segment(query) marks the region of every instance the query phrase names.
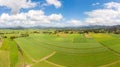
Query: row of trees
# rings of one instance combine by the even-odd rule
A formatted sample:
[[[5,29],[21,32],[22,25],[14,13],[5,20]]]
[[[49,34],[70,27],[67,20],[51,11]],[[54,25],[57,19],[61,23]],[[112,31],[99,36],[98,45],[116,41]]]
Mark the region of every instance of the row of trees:
[[[120,26],[114,26],[112,27],[108,27],[98,28],[94,28],[80,29],[68,29],[64,30],[66,29],[56,30],[55,29],[54,34],[59,33],[64,33],[68,34],[79,33],[79,34],[92,32],[95,33],[109,33],[120,34]]]
[[[28,37],[30,35],[27,33],[18,35],[14,36],[16,35],[10,36],[10,39],[13,39],[21,37]],[[7,38],[9,37],[5,35],[1,35],[1,38]]]
[[[20,36],[10,36],[10,39],[13,39],[21,37],[28,37],[30,35],[27,33],[23,34],[18,35]]]
[[[74,31],[68,30],[58,31],[56,32],[55,30],[54,34],[60,33],[71,34],[77,33],[77,34],[90,33],[88,32],[99,33],[109,33],[120,34],[120,30],[116,30],[110,31],[112,30],[99,29],[93,29],[89,30],[80,30]]]
[[[64,29],[52,31],[47,31],[41,32],[44,34],[56,34],[60,33],[69,34],[80,34],[92,32],[95,33],[109,33],[120,34],[120,29],[116,28],[101,28],[97,29],[83,29],[71,30],[73,29],[64,30]],[[38,32],[38,34],[39,34],[39,33]]]

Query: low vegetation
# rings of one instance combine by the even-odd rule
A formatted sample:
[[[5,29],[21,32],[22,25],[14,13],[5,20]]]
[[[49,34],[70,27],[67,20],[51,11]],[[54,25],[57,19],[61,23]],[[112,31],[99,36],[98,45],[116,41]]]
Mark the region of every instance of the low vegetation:
[[[92,29],[92,31],[83,29],[84,30],[64,30],[60,29],[52,30],[51,29],[47,30],[42,30],[34,29],[36,30],[27,29],[25,30],[0,30],[0,37],[1,42],[0,51],[0,67],[97,67],[101,66],[106,67],[104,66],[111,67],[119,67],[120,63],[120,34],[112,32],[111,33],[107,32],[102,33],[97,31],[96,29]],[[101,31],[102,29],[98,30]]]

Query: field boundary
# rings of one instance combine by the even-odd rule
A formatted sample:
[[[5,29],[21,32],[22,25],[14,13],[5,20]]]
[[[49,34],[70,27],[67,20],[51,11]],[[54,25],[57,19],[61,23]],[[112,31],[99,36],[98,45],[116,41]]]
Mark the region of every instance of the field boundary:
[[[115,61],[111,63],[104,65],[98,67],[107,67],[117,63],[120,62],[120,60],[116,60],[118,61]]]
[[[0,40],[0,49],[2,45],[2,40]]]
[[[37,59],[35,63],[30,65],[31,66],[32,66],[38,63],[46,60],[52,56],[57,52],[55,51],[50,54],[44,57],[37,61]]]
[[[56,64],[47,60],[44,61],[46,62],[53,65],[60,67],[66,67],[58,64]]]
[[[107,46],[102,43],[99,43],[109,50],[120,57],[120,52],[114,50]]]
[[[120,52],[116,51],[109,47],[100,42],[94,38],[94,39],[104,47],[107,48],[107,49],[115,54],[120,57]]]
[[[24,55],[25,53],[29,59],[30,57],[30,60],[34,61],[32,62],[36,62],[38,61],[33,58],[28,54],[26,52],[23,48],[19,46],[19,43],[18,45],[21,49]]]
[[[101,48],[103,46],[98,47],[88,48],[72,48],[68,47],[58,46],[53,44],[42,42],[40,42],[46,44],[44,45],[49,45],[54,46],[60,48],[62,48],[73,49],[77,50],[82,49],[90,49]],[[91,44],[92,44],[92,43],[91,42]]]
[[[45,60],[49,58],[55,54],[57,52],[55,51],[50,54],[44,57],[37,61],[37,63]]]

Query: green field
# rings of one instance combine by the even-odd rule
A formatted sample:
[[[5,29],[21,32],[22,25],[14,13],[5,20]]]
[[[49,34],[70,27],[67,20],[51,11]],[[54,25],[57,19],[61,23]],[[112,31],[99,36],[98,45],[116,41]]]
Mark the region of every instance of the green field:
[[[14,35],[18,36],[20,34],[7,34],[5,35],[9,37],[1,40],[0,55],[0,67],[22,67],[26,66],[33,67],[97,67],[101,66],[106,67],[119,67],[120,65],[120,39],[119,37],[120,35],[114,34],[109,34],[105,33],[103,34],[101,33],[97,34],[93,33],[85,34],[56,34],[58,35],[52,34],[45,34],[39,33],[41,34],[31,34],[27,37],[21,37],[14,39],[10,39],[10,36]],[[23,30],[22,34],[24,32]]]
[[[54,55],[49,57],[50,58],[44,59],[46,60],[53,63],[63,66],[74,67],[74,66],[77,67],[81,66],[84,67],[89,67],[89,66],[93,67],[100,66],[114,62],[119,60],[119,56],[114,53],[110,50],[105,47],[100,43],[93,38],[87,38],[82,34],[74,34],[66,35],[65,37],[61,36],[52,35],[38,34],[40,35],[36,34],[33,34],[28,37],[24,38],[20,38],[16,39],[16,42],[19,43],[19,44],[26,54],[32,58],[33,59],[37,61],[38,61],[43,58],[48,56],[53,53],[51,52],[57,52]],[[42,65],[41,64],[41,63],[45,64],[45,62],[39,62],[39,65],[37,62],[37,64],[36,66]],[[34,66],[36,65],[34,64],[33,64]],[[35,49],[33,50],[30,49]]]
[[[18,61],[18,52],[17,43],[14,41],[10,39],[4,39],[2,44],[2,48],[1,46],[0,50],[4,51],[2,50],[9,52],[9,62],[10,60],[9,64],[10,62],[10,67],[14,67]],[[6,61],[7,61],[7,60],[6,59]]]
[[[0,67],[9,67],[10,63],[9,60],[10,62],[9,57],[9,52],[8,51],[4,51],[0,50]]]

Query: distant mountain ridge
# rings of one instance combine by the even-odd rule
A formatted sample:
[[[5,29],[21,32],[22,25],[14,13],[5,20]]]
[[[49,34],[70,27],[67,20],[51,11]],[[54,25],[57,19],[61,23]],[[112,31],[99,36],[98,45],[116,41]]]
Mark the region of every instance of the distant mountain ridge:
[[[74,27],[76,26],[72,27],[52,27],[40,26],[26,27],[19,26],[15,27],[8,27],[0,28],[1,29],[94,29],[107,28],[112,28],[110,29],[115,28],[119,28],[120,30],[120,25],[108,26],[104,26],[96,25],[93,25],[89,26],[80,26]]]

